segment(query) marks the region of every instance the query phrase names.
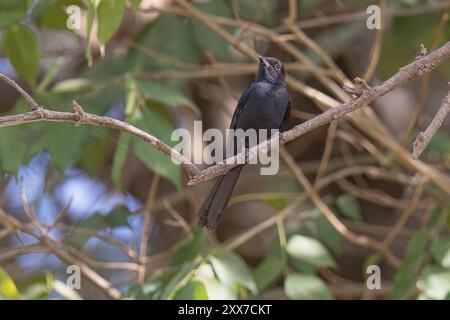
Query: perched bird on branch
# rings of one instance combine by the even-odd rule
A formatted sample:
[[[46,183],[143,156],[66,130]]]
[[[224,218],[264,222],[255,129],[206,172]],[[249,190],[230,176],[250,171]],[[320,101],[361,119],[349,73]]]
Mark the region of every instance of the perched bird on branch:
[[[231,121],[230,129],[243,129],[241,130],[253,129],[257,130],[264,129],[280,129],[282,123],[288,119],[290,114],[290,97],[286,88],[284,67],[281,61],[272,57],[265,57],[259,56],[260,64],[255,81],[247,87],[239,100]],[[215,229],[231,196],[232,192],[240,174],[243,165],[239,165],[224,175],[217,178],[215,183],[207,198],[199,210],[198,219],[198,224],[201,228],[205,226],[209,229]],[[238,149],[234,149],[234,156],[238,153]]]

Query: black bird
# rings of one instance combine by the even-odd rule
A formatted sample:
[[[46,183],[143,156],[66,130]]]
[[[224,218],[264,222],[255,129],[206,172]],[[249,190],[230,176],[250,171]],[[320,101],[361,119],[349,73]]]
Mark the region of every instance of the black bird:
[[[250,129],[280,129],[282,122],[288,119],[290,114],[290,97],[287,90],[285,82],[285,72],[284,67],[280,60],[272,57],[265,57],[259,56],[260,63],[257,75],[255,81],[247,87],[239,100],[231,121],[230,129],[241,129],[245,130]],[[215,229],[228,202],[240,173],[243,165],[239,165],[224,175],[218,178],[209,195],[199,210],[198,226],[202,227],[206,226],[209,229]],[[238,151],[234,150],[235,155]]]

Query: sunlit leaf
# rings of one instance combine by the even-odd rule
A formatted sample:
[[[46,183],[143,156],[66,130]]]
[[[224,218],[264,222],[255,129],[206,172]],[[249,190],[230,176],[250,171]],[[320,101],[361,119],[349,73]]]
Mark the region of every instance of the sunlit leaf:
[[[206,300],[208,299],[208,295],[204,285],[202,282],[197,281],[193,280],[195,281],[190,281],[187,285],[183,287],[178,291],[174,297],[175,300]]]
[[[448,236],[446,237],[442,237],[435,240],[432,244],[431,248],[431,252],[435,260],[440,263],[442,267],[446,268],[450,268],[450,237]]]
[[[203,283],[207,293],[209,300],[234,300],[238,298],[237,291],[232,289],[218,281],[215,276],[213,269],[211,265],[207,263],[203,263],[197,270],[195,277],[195,279]]]
[[[29,300],[48,299],[48,297],[53,288],[53,284],[54,280],[53,274],[49,273],[37,274],[39,275],[32,276],[21,282],[18,286],[21,293],[21,298],[25,300]]]
[[[428,266],[423,269],[420,277],[422,282],[422,288],[426,296],[430,298],[440,300],[445,299],[449,296],[450,290],[450,269],[445,269],[439,266]]]
[[[53,281],[53,288],[63,299],[70,300],[82,300],[82,298],[80,295],[76,290],[71,288],[65,284],[65,283],[58,280]]]
[[[82,78],[72,78],[70,79],[61,81],[55,84],[52,89],[52,93],[56,94],[60,93],[75,92],[89,88],[93,85],[93,83],[90,79]]]
[[[286,247],[287,252],[294,257],[302,260],[317,266],[329,267],[333,267],[336,265],[333,259],[328,251],[318,240],[300,235],[293,235],[289,240]]]
[[[8,274],[4,269],[0,267],[0,300],[4,299],[11,300],[15,300],[20,298],[20,295],[14,282]]]
[[[201,258],[197,257],[196,259],[184,263],[179,270],[175,275],[168,283],[163,290],[161,295],[161,299],[173,299],[174,297],[181,288],[189,283],[194,276],[197,269],[201,263]]]
[[[279,211],[283,209],[287,206],[289,202],[287,198],[280,195],[272,197],[269,197],[271,196],[265,198],[266,203],[276,210]]]
[[[332,296],[325,283],[319,278],[313,275],[307,274],[291,274],[286,278],[284,286],[286,295],[289,299],[298,300],[331,300]]]
[[[213,267],[215,273],[220,282],[232,288],[238,285],[241,285],[256,294],[257,288],[255,281],[252,276],[249,269],[245,263],[240,257],[235,254],[231,252],[226,251],[216,255],[209,258]]]

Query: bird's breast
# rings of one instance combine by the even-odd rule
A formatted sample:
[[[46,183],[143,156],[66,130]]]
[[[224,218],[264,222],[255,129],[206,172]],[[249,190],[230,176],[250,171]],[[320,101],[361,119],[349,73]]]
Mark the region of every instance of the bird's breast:
[[[285,87],[276,87],[272,85],[263,83],[255,88],[254,94],[248,100],[244,108],[241,116],[236,126],[245,130],[250,128],[258,130],[259,129],[279,129],[286,111],[287,103],[285,97],[287,93]]]

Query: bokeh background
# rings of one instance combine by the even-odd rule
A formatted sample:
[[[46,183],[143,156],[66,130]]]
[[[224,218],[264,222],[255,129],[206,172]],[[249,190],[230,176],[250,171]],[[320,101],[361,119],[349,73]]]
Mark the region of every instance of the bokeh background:
[[[187,187],[188,175],[167,157],[135,137],[109,129],[68,123],[43,122],[0,128],[0,209],[20,225],[14,226],[0,215],[0,298],[13,299],[247,299],[445,299],[450,297],[450,194],[417,176],[394,151],[409,152],[417,133],[427,127],[448,91],[450,68],[448,61],[431,73],[383,97],[367,108],[288,143],[285,150],[296,166],[282,165],[276,176],[260,176],[258,166],[245,167],[219,228],[214,233],[196,228],[196,213],[213,182]],[[51,110],[70,111],[74,99],[88,112],[124,120],[173,145],[169,137],[175,128],[193,129],[194,120],[203,120],[203,128],[228,128],[237,100],[245,87],[255,78],[257,54],[277,57],[285,63],[292,102],[292,114],[286,130],[329,108],[320,93],[342,102],[348,96],[341,88],[346,78],[363,77],[369,85],[377,85],[415,59],[421,44],[432,51],[449,40],[448,0],[292,0],[127,0],[0,0],[0,72],[16,80],[40,104]],[[450,124],[447,119],[420,159],[445,176],[450,172]],[[13,88],[0,81],[0,115],[23,113],[28,107]],[[294,173],[299,168],[314,186],[320,200],[345,227],[344,232],[332,224],[305,192],[304,186]],[[370,30],[366,25],[368,5],[378,5],[381,10],[381,29]],[[380,289],[371,290],[367,288],[368,265],[380,266]],[[73,289],[67,281],[72,263],[81,267],[81,290]],[[79,28],[68,30],[68,18],[77,28],[78,16],[68,17],[66,9],[73,5],[80,7]],[[376,248],[352,234],[383,245]]]

